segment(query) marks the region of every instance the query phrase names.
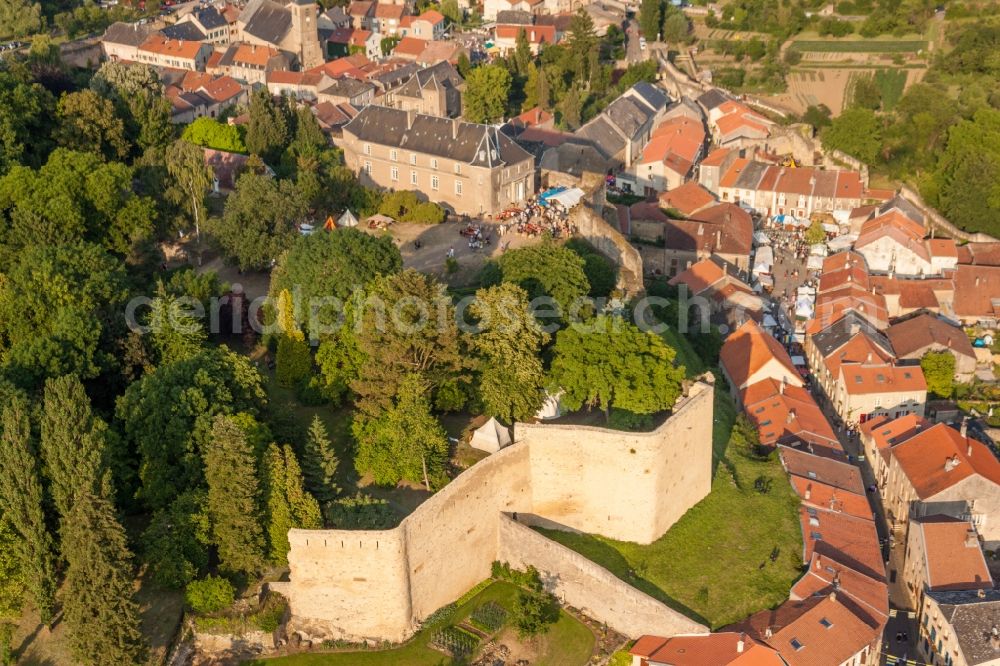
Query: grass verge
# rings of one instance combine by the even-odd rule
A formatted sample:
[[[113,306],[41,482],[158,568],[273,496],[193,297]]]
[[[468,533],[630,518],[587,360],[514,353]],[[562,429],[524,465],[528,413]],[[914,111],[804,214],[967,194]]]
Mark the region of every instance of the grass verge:
[[[876,40],[796,40],[791,44],[798,50],[804,52],[852,53],[910,53],[927,49],[927,41],[921,40],[887,41]]]
[[[740,620],[761,609],[772,607],[784,601],[793,582],[801,575],[802,540],[797,511],[799,503],[778,460],[755,461],[728,449],[729,434],[735,419],[735,407],[720,385],[717,391],[713,445],[717,465],[711,494],[686,513],[660,540],[646,546],[594,536],[540,529],[545,535],[591,559],[635,587],[715,629]],[[761,476],[770,481],[770,490],[765,495],[755,490],[755,481]]]

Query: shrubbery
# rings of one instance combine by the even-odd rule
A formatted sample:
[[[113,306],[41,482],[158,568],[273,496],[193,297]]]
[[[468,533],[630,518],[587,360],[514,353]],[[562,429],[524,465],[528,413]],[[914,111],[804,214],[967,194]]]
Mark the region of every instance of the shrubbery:
[[[445,220],[445,211],[437,203],[421,201],[413,191],[398,191],[384,195],[378,209],[379,213],[402,222],[411,222],[423,224],[439,224]]]
[[[185,140],[196,145],[222,151],[240,153],[248,153],[243,137],[243,133],[240,127],[223,123],[209,117],[202,117],[197,119],[185,128],[182,137]]]
[[[190,582],[187,586],[185,592],[185,601],[188,607],[196,613],[203,614],[215,613],[231,606],[234,602],[235,592],[232,584],[225,578],[210,575],[203,579]]]

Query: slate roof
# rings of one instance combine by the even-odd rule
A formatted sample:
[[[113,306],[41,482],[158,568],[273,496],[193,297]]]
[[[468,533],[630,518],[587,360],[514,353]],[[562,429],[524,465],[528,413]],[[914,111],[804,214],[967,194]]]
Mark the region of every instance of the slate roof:
[[[170,39],[202,42],[206,36],[193,22],[185,21],[164,27],[160,32],[166,37]]]
[[[321,94],[341,97],[352,98],[374,89],[374,85],[368,82],[361,81],[348,77],[334,79],[331,85],[318,92]]]
[[[240,18],[244,23],[246,32],[266,42],[273,44],[279,43],[291,27],[292,19],[290,10],[271,0],[251,0],[241,14]]]
[[[609,105],[604,112],[605,116],[624,133],[626,137],[633,138],[638,134],[643,125],[652,114],[651,110],[642,107],[631,98],[620,97]]]
[[[925,222],[925,217],[913,203],[899,195],[897,195],[883,204],[878,209],[878,214],[882,215],[895,209],[898,210],[907,217],[923,226]]]
[[[532,15],[528,12],[517,10],[502,10],[497,13],[496,24],[519,25],[532,25]]]
[[[532,157],[511,139],[493,127],[420,114],[415,114],[409,126],[407,111],[369,104],[343,129],[362,141],[401,148],[407,150],[446,158],[476,166],[492,167],[519,162]]]
[[[130,46],[137,47],[143,43],[152,31],[152,29],[148,24],[142,25],[135,23],[116,22],[108,26],[102,38],[103,41],[115,44],[122,44]]]
[[[1000,650],[994,647],[991,637],[993,629],[1000,626],[1000,591],[991,590],[985,592],[981,598],[978,591],[931,591],[926,593],[937,602],[945,619],[950,623],[953,628],[966,663],[972,666],[994,661],[1000,656]]]
[[[618,133],[606,116],[602,114],[592,120],[578,130],[576,135],[588,140],[604,158],[611,159],[624,150],[626,143],[625,139]]]
[[[669,101],[667,95],[660,89],[645,81],[641,81],[630,88],[636,93],[654,110],[665,107]]]
[[[848,343],[859,332],[865,335],[888,355],[893,356],[893,350],[890,340],[864,317],[852,311],[846,314],[843,318],[814,335],[812,339],[821,356],[825,358]]]
[[[707,110],[711,110],[731,100],[728,96],[720,90],[716,88],[712,88],[698,97],[696,101]]]
[[[779,451],[779,457],[787,473],[791,475],[817,480],[825,484],[857,494],[865,494],[865,488],[860,471],[856,466],[796,449],[780,446]]]
[[[203,27],[209,30],[226,26],[227,22],[224,16],[220,13],[216,7],[210,6],[193,11],[193,15]]]

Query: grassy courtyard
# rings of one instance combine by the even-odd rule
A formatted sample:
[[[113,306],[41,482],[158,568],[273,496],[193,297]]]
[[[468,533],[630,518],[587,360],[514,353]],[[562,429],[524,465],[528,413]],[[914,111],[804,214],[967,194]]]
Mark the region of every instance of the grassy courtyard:
[[[373,651],[347,651],[299,654],[271,659],[246,662],[250,666],[396,666],[447,666],[458,662],[428,645],[435,634],[447,625],[456,625],[468,619],[474,610],[491,600],[510,612],[519,588],[507,582],[494,582],[431,627],[424,628],[403,646],[391,650]],[[589,628],[564,611],[560,611],[559,620],[544,634],[535,638],[522,640],[508,627],[501,628],[494,640],[510,647],[512,655],[528,659],[533,666],[578,666],[587,663],[594,649],[595,637]]]
[[[693,618],[704,622],[714,629],[742,619],[753,612],[776,605],[786,599],[791,585],[801,574],[802,541],[797,511],[798,502],[777,459],[763,462],[752,460],[728,448],[729,435],[735,418],[735,407],[720,385],[717,391],[713,448],[717,464],[711,494],[685,514],[660,540],[645,546],[593,536],[543,530],[546,535],[588,557],[632,585]],[[756,491],[754,482],[761,477],[771,483],[769,493]]]

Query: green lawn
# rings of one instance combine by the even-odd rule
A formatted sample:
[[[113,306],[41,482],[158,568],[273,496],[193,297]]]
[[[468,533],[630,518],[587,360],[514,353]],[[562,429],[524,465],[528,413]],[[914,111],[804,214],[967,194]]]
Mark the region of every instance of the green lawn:
[[[691,617],[716,628],[743,619],[753,612],[784,602],[792,584],[801,574],[802,541],[797,509],[799,504],[777,459],[760,463],[728,449],[728,435],[735,417],[735,407],[719,385],[716,395],[714,451],[718,464],[711,494],[690,510],[660,540],[646,546],[594,536],[547,530],[540,530],[549,537],[577,551],[605,567],[620,578]],[[758,477],[769,479],[772,487],[766,495],[753,488]],[[772,563],[770,557],[777,548],[777,557]]]
[[[795,40],[792,45],[798,50],[804,52],[862,53],[906,53],[915,52],[927,49],[927,40],[883,40],[849,39],[847,40]]]
[[[379,651],[308,653],[270,659],[253,660],[244,664],[250,666],[447,666],[454,663],[451,658],[426,646],[435,632],[448,624],[456,624],[464,620],[479,606],[492,600],[511,611],[518,587],[506,582],[494,582],[433,627],[421,630],[406,644],[395,649]],[[589,628],[564,611],[560,611],[560,620],[541,636],[521,643],[515,633],[502,628],[497,641],[507,645],[514,651],[525,654],[534,666],[584,666],[589,660],[594,648],[595,638]]]

